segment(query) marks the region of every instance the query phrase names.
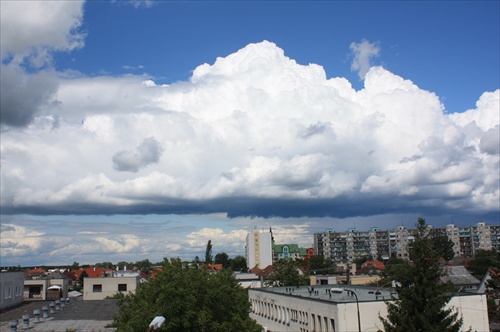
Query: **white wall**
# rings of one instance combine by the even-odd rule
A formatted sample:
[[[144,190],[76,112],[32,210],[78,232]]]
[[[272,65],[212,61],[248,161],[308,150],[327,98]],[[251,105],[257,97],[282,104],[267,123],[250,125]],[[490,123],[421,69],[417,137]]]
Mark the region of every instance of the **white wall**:
[[[0,310],[13,306],[23,303],[24,283],[24,272],[2,272],[0,275]]]
[[[253,307],[249,317],[254,319],[261,325],[272,331],[323,331],[350,332],[358,330],[358,319],[356,302],[337,302],[307,298],[281,293],[262,292],[256,289],[249,289],[249,297]],[[452,299],[449,305],[455,307],[463,319],[463,325],[461,331],[468,331],[470,327],[474,331],[489,331],[489,326],[486,303],[486,296],[482,294],[470,294],[472,295],[457,296]],[[378,316],[387,317],[387,308],[385,302],[381,301],[368,301],[359,303],[359,308],[362,331],[383,331],[383,326]]]
[[[118,293],[120,284],[125,284],[127,289],[121,293],[127,294],[131,292],[135,292],[139,284],[139,277],[107,277],[105,278],[84,278],[83,300],[101,300],[107,297],[111,297]],[[96,285],[100,285],[100,291],[94,291]]]

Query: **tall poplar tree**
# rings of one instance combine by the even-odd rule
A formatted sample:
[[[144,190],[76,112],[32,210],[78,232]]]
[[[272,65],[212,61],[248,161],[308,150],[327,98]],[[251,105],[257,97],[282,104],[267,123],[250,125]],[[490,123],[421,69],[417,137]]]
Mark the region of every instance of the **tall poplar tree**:
[[[387,302],[388,315],[386,319],[380,316],[386,332],[450,332],[459,331],[463,323],[462,319],[458,317],[458,313],[452,308],[447,306],[454,292],[454,287],[450,282],[443,283],[441,278],[444,273],[439,259],[441,255],[435,248],[430,238],[428,228],[424,219],[418,218],[416,237],[409,250],[411,262],[405,262],[391,270],[390,278],[395,281],[397,296],[395,300]]]
[[[211,264],[213,259],[212,252],[212,247],[211,240],[208,240],[206,248],[205,259],[205,264]]]

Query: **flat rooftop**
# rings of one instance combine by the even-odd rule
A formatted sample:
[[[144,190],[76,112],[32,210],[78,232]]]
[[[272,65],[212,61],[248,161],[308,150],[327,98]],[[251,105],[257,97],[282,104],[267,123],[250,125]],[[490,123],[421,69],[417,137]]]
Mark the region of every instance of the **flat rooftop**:
[[[367,301],[382,301],[391,299],[392,288],[380,288],[355,285],[314,285],[316,286],[273,287],[254,289],[253,290],[275,293],[326,301],[338,303],[343,303],[356,302],[356,298],[349,290],[354,291],[360,302]]]
[[[336,303],[345,303],[356,302],[356,297],[350,293],[352,291],[357,295],[359,302],[365,302],[389,300],[393,297],[397,297],[397,296],[392,287],[379,287],[355,285],[350,285],[340,284],[338,285],[326,285],[304,286],[275,287],[253,288],[252,291],[260,291],[298,297],[316,300],[325,301]],[[459,296],[478,295],[475,293],[460,293]]]

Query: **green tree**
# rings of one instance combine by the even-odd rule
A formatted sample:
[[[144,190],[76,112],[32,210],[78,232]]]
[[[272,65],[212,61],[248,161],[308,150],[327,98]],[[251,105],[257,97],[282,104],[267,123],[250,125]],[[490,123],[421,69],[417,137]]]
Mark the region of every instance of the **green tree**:
[[[74,262],[70,267],[70,271],[74,270],[78,270],[80,267],[80,266],[78,262],[74,261]]]
[[[126,331],[146,331],[149,324],[155,316],[164,316],[166,320],[160,331],[189,331],[220,332],[243,331],[254,332],[261,331],[261,327],[249,317],[250,304],[246,290],[239,286],[238,282],[233,276],[230,270],[225,270],[219,273],[211,274],[204,269],[192,269],[184,267],[180,259],[173,259],[169,262],[165,261],[163,265],[163,270],[148,282],[140,285],[135,294],[128,294],[119,301],[120,312],[115,316],[113,325],[117,328],[117,332]]]
[[[134,266],[143,272],[147,274],[149,274],[153,266],[153,264],[148,260],[150,259],[145,259],[141,261],[137,261],[134,265]]]
[[[266,285],[271,286],[277,287],[286,286],[293,286],[308,285],[308,277],[300,273],[298,267],[298,263],[291,259],[282,259],[273,264],[273,268],[268,276],[268,280],[266,281]]]
[[[100,267],[108,269],[113,269],[113,267],[114,267],[112,262],[104,262],[100,263],[96,263],[95,265],[96,267]]]
[[[229,258],[227,254],[228,253],[223,252],[215,255],[214,262],[216,264],[222,264],[223,268],[228,268],[229,266]]]
[[[229,259],[229,268],[233,270],[233,271],[237,271],[245,273],[248,271],[248,268],[246,264],[246,258],[243,256],[239,255],[237,256]]]
[[[396,283],[397,298],[387,302],[388,315],[386,319],[380,316],[386,332],[436,332],[459,331],[463,322],[453,308],[446,308],[452,296],[455,287],[450,283],[440,283],[443,272],[439,259],[440,255],[434,248],[429,236],[428,228],[424,219],[419,217],[414,241],[409,251],[411,262],[404,262],[393,269],[391,277]]]
[[[206,248],[205,257],[205,264],[211,264],[213,260],[212,253],[212,247],[211,240],[208,240]]]
[[[469,262],[468,268],[475,277],[482,279],[490,267],[491,268],[500,268],[500,255],[496,251],[492,250],[477,250],[474,259]]]
[[[125,261],[121,261],[117,263],[117,266],[119,270],[123,270],[123,269],[128,267],[129,263]]]
[[[438,255],[439,255],[447,261],[452,260],[455,254],[453,248],[454,245],[452,241],[445,235],[436,235],[431,238],[431,242],[434,249]]]
[[[314,255],[310,257],[303,260],[303,266],[309,274],[322,274],[324,275],[337,273],[336,265],[331,259],[327,259],[322,255]]]

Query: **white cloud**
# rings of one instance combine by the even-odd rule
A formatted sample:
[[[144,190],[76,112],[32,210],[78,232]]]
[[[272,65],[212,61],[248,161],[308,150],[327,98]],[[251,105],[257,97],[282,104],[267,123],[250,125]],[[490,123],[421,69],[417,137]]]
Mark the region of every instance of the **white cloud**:
[[[41,250],[45,245],[50,244],[44,233],[13,224],[2,223],[0,226],[1,231],[0,242],[0,246],[2,249],[2,257],[19,256],[30,256],[35,254]]]
[[[350,45],[350,48],[353,54],[353,60],[351,64],[351,71],[357,71],[360,79],[364,80],[368,71],[372,65],[371,60],[374,57],[378,57],[380,52],[380,43],[378,42],[370,43],[368,40],[364,39],[359,43],[352,42]]]
[[[83,46],[85,34],[79,31],[83,16],[83,1],[1,1],[0,6],[0,33],[1,67],[0,75],[1,83],[1,108],[0,125],[5,126],[24,127],[34,119],[35,115],[41,113],[45,107],[50,106],[58,85],[56,74],[51,68],[52,64],[52,53],[58,51],[69,51]]]
[[[13,62],[20,63],[26,57],[30,57],[34,64],[44,64],[50,51],[66,51],[83,46],[84,34],[78,31],[82,23],[84,1],[1,1],[0,40],[2,61],[7,57],[13,57]]]
[[[141,76],[60,78],[55,104],[26,128],[2,133],[2,208],[12,212],[35,209],[39,213],[77,210],[92,213],[96,207],[103,213],[126,212],[191,213],[227,212],[231,216],[245,214],[270,216],[354,214],[369,214],[382,208],[376,205],[388,201],[397,202],[398,209],[450,209],[459,202],[461,213],[498,211],[498,162],[494,142],[498,124],[499,92],[486,92],[479,100],[476,109],[460,114],[446,115],[438,96],[380,67],[372,67],[366,74],[364,88],[356,92],[345,78],[327,78],[322,67],[314,64],[301,65],[285,56],[284,51],[268,41],[250,45],[211,64],[204,64],[195,69],[191,81],[159,86]]]

